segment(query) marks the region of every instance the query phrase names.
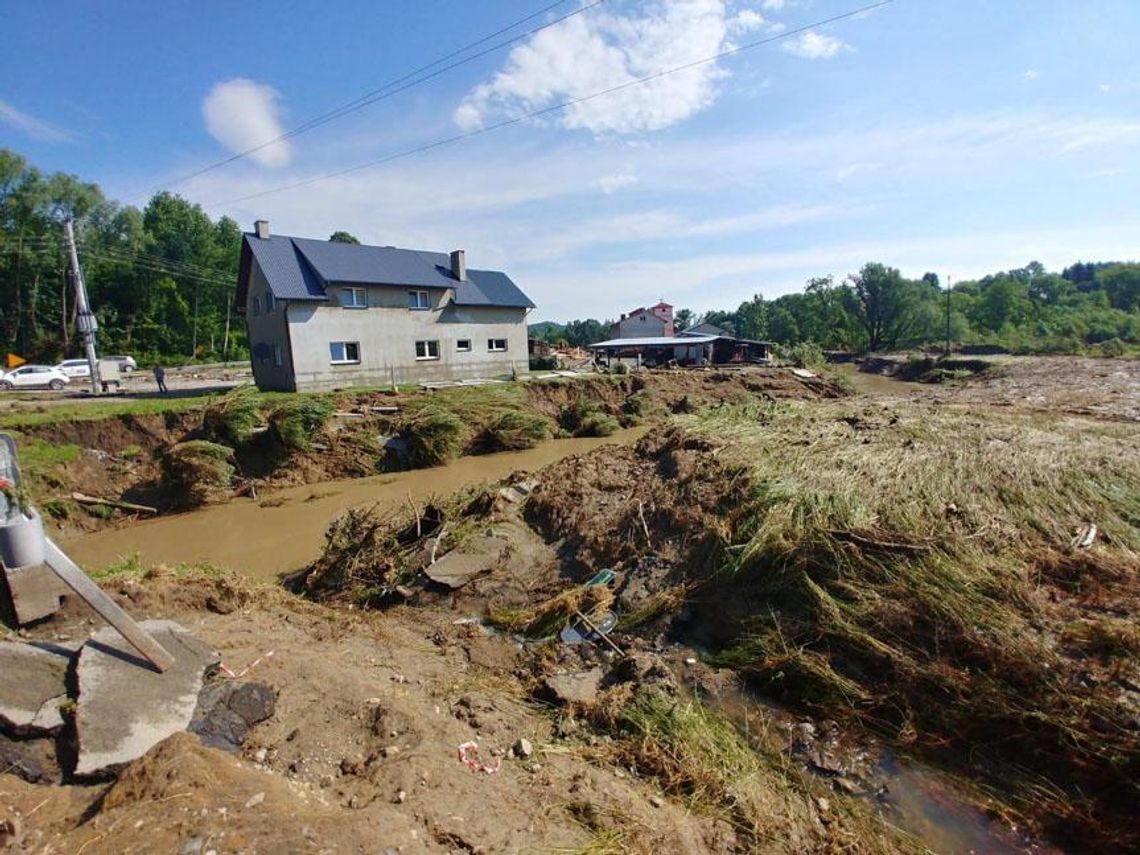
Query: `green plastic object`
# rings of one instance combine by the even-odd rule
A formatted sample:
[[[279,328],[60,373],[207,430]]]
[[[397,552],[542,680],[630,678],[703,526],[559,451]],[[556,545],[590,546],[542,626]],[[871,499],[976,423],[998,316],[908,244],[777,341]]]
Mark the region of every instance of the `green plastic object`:
[[[600,571],[585,583],[587,588],[600,585],[607,585],[615,579],[615,572],[611,569],[606,568]]]

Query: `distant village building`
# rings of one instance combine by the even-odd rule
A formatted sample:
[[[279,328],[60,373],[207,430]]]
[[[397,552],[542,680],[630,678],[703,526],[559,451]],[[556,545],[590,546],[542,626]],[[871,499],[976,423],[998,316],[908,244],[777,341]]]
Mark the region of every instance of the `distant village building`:
[[[503,376],[528,371],[527,314],[535,305],[504,272],[467,269],[464,250],[441,253],[270,235],[267,221],[261,220],[242,240],[236,308],[247,320],[254,379],[260,389],[290,391]]]
[[[634,338],[650,336],[663,337],[670,337],[674,335],[673,305],[661,302],[649,308],[639,308],[621,316],[619,320],[612,325],[610,333],[612,339]]]
[[[639,309],[624,316],[611,327],[611,339],[588,345],[600,359],[631,361],[651,367],[665,365],[692,366],[738,363],[767,363],[771,357],[771,343],[740,338],[727,329],[706,322],[674,334],[673,306],[662,302],[648,309]],[[641,335],[635,333],[640,329],[646,330]]]

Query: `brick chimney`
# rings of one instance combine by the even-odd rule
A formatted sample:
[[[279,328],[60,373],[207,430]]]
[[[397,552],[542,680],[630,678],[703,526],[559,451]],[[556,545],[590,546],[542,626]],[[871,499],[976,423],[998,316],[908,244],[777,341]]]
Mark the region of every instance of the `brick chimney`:
[[[450,265],[453,276],[459,281],[466,281],[466,272],[465,251],[461,249],[450,252]]]
[[[268,220],[262,219],[255,220],[255,233],[258,239],[266,240],[270,237]]]

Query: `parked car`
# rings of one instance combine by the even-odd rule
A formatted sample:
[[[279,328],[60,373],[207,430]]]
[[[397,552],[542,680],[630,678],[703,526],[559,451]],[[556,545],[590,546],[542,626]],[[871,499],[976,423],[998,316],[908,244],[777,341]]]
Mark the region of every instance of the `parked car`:
[[[5,390],[37,388],[49,388],[53,390],[61,390],[70,382],[69,377],[56,367],[43,365],[24,365],[0,375],[0,388]]]
[[[135,359],[128,355],[112,355],[103,357],[102,359],[118,362],[120,363],[120,371],[124,373],[129,373],[137,370],[137,364]]]
[[[90,376],[90,367],[87,358],[77,358],[64,360],[54,367],[71,378],[85,378]]]

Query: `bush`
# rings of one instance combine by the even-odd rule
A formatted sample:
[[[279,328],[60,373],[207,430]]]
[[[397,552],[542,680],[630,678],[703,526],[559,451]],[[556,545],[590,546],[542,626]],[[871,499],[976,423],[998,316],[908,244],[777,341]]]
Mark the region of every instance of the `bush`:
[[[1125,354],[1125,347],[1122,341],[1118,338],[1113,338],[1102,342],[1092,349],[1093,353],[1098,356],[1111,358],[1120,357]]]
[[[513,450],[529,448],[550,437],[550,428],[546,420],[537,414],[515,411],[505,411],[493,420],[484,433],[482,442],[487,450]]]
[[[203,416],[203,434],[207,440],[235,447],[246,441],[261,422],[259,410],[259,396],[255,387],[249,384],[236,387],[206,406]]]
[[[609,369],[609,373],[622,376],[630,374],[630,368],[626,363],[618,361],[618,362],[613,363]]]
[[[820,369],[824,366],[826,361],[822,348],[814,342],[810,340],[793,345],[785,350],[784,359],[796,367],[807,369]]]
[[[290,452],[309,450],[310,438],[326,424],[333,411],[332,401],[322,397],[305,397],[291,400],[275,409],[269,416],[269,427],[272,437],[279,446]]]
[[[186,506],[195,506],[218,500],[228,495],[235,470],[233,449],[223,445],[203,440],[193,440],[173,445],[161,459],[165,485],[177,503]]]
[[[463,422],[454,412],[434,404],[428,404],[415,413],[403,426],[401,436],[406,445],[409,463],[415,468],[429,467],[442,464],[457,456],[461,449],[464,429]]]
[[[531,371],[541,371],[554,370],[558,368],[558,359],[554,356],[536,356],[529,359],[529,367]]]
[[[577,437],[598,436],[607,436],[612,434],[620,428],[618,421],[613,417],[601,411],[596,402],[580,399],[562,408],[559,418],[560,425],[572,435]]]

